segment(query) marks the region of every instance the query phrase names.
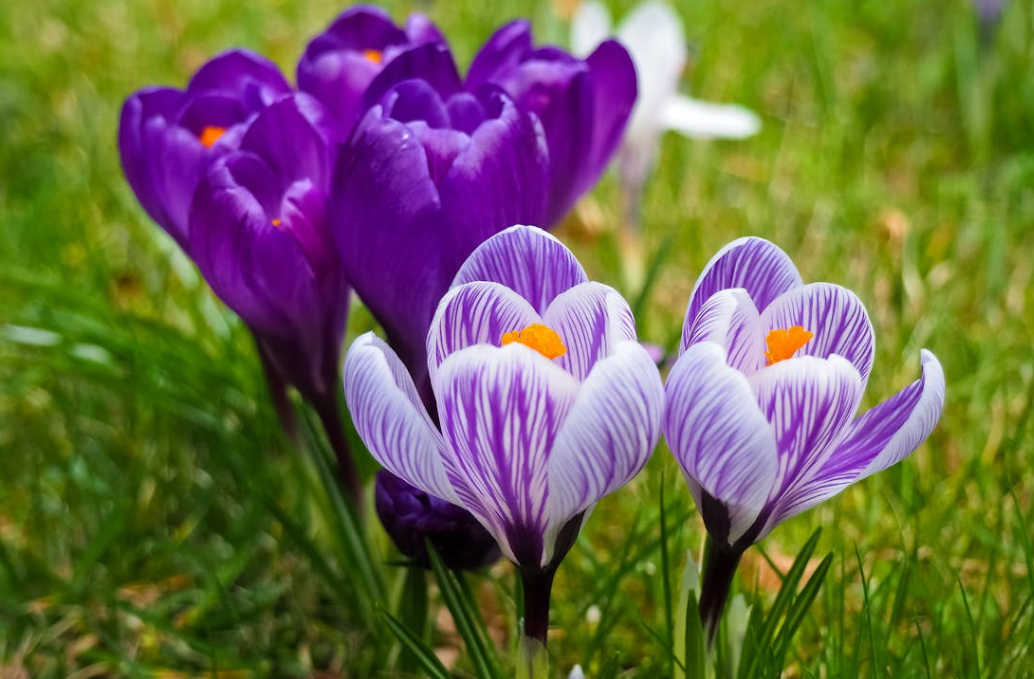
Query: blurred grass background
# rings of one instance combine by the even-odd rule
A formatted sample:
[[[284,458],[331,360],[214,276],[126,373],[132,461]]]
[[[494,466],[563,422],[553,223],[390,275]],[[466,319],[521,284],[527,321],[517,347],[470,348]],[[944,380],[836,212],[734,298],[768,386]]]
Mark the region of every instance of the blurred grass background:
[[[694,56],[683,88],[704,99],[746,104],[765,118],[762,134],[744,142],[692,142],[669,136],[645,198],[641,249],[657,276],[646,291],[624,265],[613,179],[608,177],[558,232],[598,279],[638,300],[641,337],[674,347],[695,275],[717,249],[737,235],[756,234],[773,240],[793,255],[806,280],[831,280],[858,291],[877,329],[877,358],[865,404],[876,404],[918,376],[920,347],[934,350],[948,374],[948,403],[940,426],[912,458],[778,529],[744,565],[740,590],[775,591],[780,569],[816,526],[826,526],[819,549],[835,552],[834,566],[795,646],[789,677],[1034,677],[1034,600],[1032,405],[1034,396],[1034,8],[1029,0],[1010,2],[997,29],[980,29],[968,0],[933,0],[722,3],[696,0],[679,4]],[[348,565],[337,558],[312,470],[280,436],[248,334],[140,208],[121,175],[115,140],[120,103],[133,90],[153,82],[181,86],[206,57],[235,45],[261,51],[291,74],[305,43],[345,7],[329,0],[158,0],[14,0],[0,12],[0,677],[363,677],[371,671],[369,629],[376,627],[335,594],[348,585]],[[554,597],[552,656],[556,676],[580,661],[590,677],[614,656],[627,677],[666,676],[663,568],[658,526],[660,489],[666,499],[673,588],[685,548],[698,553],[703,531],[676,466],[662,446],[642,476],[600,505],[560,571]],[[462,65],[503,20],[528,15],[541,41],[566,43],[568,2],[388,2],[396,19],[415,9],[429,14],[449,37]],[[504,564],[473,580],[500,645],[511,646],[516,620],[511,569]],[[463,652],[443,615],[435,638],[444,658]],[[379,554],[393,558],[380,528],[370,527]],[[353,334],[371,323],[361,310],[351,320]]]

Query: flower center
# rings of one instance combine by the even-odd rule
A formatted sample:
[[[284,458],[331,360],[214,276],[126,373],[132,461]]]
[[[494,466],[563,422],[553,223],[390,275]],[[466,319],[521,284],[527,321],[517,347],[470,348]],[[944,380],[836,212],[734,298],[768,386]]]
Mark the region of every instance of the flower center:
[[[774,329],[769,332],[766,338],[768,349],[765,353],[768,366],[778,362],[792,357],[794,353],[814,337],[813,333],[806,330],[801,326],[797,325],[786,329]]]
[[[383,54],[380,50],[370,49],[366,49],[362,51],[362,55],[369,61],[375,64],[380,64],[383,59]]]
[[[564,355],[567,351],[559,335],[552,329],[542,324],[532,323],[523,329],[505,333],[501,339],[501,345],[505,346],[514,342],[520,343],[537,351],[551,360]]]
[[[271,222],[272,226],[280,228],[282,224],[282,220],[278,218],[275,218],[271,220]]]
[[[226,128],[217,126],[205,126],[202,130],[199,136],[199,140],[205,148],[209,148],[215,144],[226,132]]]

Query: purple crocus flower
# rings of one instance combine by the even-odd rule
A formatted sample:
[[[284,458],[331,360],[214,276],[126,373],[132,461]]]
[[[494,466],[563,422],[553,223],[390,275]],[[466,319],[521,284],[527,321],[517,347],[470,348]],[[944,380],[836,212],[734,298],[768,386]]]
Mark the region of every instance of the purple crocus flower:
[[[385,470],[377,472],[375,488],[375,508],[383,526],[401,553],[424,568],[431,568],[425,540],[430,540],[446,565],[453,569],[462,570],[482,568],[496,562],[502,555],[495,540],[471,513],[460,507],[421,490]]]
[[[903,459],[922,443],[936,425],[943,407],[945,384],[941,366],[932,353],[922,350],[922,378],[855,420],[874,358],[874,333],[862,302],[848,289],[824,282],[805,285],[789,257],[772,243],[758,238],[742,238],[727,245],[707,265],[691,295],[686,316],[680,356],[668,377],[664,432],[669,445],[682,468],[710,536],[704,564],[701,614],[713,635],[733,573],[743,552],[783,521],[831,497],[848,486]]]
[[[336,387],[341,345],[348,308],[349,287],[327,229],[326,204],[334,149],[328,141],[326,116],[321,105],[303,92],[285,97],[260,112],[243,130],[238,147],[216,160],[198,185],[189,215],[190,249],[201,271],[217,295],[245,321],[255,335],[265,358],[295,387],[323,418],[350,491],[357,494],[358,479],[341,435]]]
[[[636,100],[637,86],[635,69],[627,51],[615,40],[604,40],[584,61],[555,46],[533,47],[530,25],[527,20],[517,20],[500,28],[476,55],[467,78],[467,89],[475,89],[486,83],[494,84],[505,90],[521,108],[537,115],[542,123],[550,155],[550,200],[547,224],[556,223],[565,215],[579,197],[597,182],[618,146]]]
[[[124,173],[139,201],[151,217],[189,254],[188,213],[195,190],[207,164],[217,157],[237,148],[247,124],[257,113],[292,90],[275,65],[261,56],[242,50],[233,50],[213,58],[194,75],[185,90],[162,87],[145,88],[132,95],[123,105],[119,131],[119,146]]]
[[[370,85],[388,68],[389,73],[381,79],[393,83],[412,75],[397,67],[387,68],[397,58],[415,47],[444,40],[437,28],[422,14],[414,13],[408,18],[405,28],[396,26],[384,10],[376,6],[359,5],[346,10],[321,33],[310,42],[298,66],[297,75],[299,89],[313,95],[324,104],[335,121],[335,127],[340,139],[345,138],[368,107],[365,95]]]
[[[572,545],[589,510],[601,498],[630,480],[645,464],[657,440],[663,405],[663,389],[656,366],[636,339],[634,321],[626,301],[612,288],[588,281],[582,267],[559,241],[537,228],[516,225],[487,240],[466,260],[439,306],[426,339],[427,366],[441,425],[436,427],[403,363],[389,346],[369,332],[356,340],[345,359],[345,396],[360,435],[374,456],[391,472],[423,491],[469,510],[496,539],[503,553],[519,567],[525,587],[524,637],[544,644],[548,625],[549,592],[556,567]]]
[[[409,80],[398,85],[365,115],[342,150],[332,183],[330,221],[346,273],[359,295],[383,327],[393,348],[410,370],[426,399],[430,397],[424,344],[434,311],[466,257],[487,238],[514,223],[542,221],[547,214],[548,154],[537,119],[517,107],[501,90],[487,87],[475,94],[463,92],[450,55],[444,45],[427,45],[419,49],[432,80]]]

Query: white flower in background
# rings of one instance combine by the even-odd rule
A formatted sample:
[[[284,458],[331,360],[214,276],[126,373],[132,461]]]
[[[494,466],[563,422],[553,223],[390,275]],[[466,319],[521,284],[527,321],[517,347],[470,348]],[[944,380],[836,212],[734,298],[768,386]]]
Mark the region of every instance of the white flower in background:
[[[671,6],[660,0],[646,0],[635,7],[616,28],[616,36],[629,52],[635,65],[638,79],[638,97],[616,161],[621,182],[631,198],[636,197],[651,168],[660,137],[665,130],[673,130],[687,137],[701,139],[749,137],[760,129],[759,116],[742,106],[707,103],[678,93],[679,82],[687,60],[687,50],[681,19]],[[606,7],[596,0],[588,0],[580,5],[573,19],[571,30],[572,51],[577,55],[586,55],[612,33],[611,17]]]
[[[575,665],[568,676],[568,679],[586,679],[582,669],[579,665]]]

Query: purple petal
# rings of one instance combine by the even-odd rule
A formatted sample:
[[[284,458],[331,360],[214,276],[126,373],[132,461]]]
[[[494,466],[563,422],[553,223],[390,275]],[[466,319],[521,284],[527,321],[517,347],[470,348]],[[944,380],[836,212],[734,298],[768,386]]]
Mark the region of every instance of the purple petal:
[[[873,329],[867,313],[862,303],[854,293],[837,285],[825,283],[813,283],[790,291],[782,295],[763,311],[761,322],[763,329],[784,329],[799,325],[808,331],[814,333],[814,337],[798,351],[797,356],[811,356],[826,358],[834,354],[844,357],[853,364],[861,375],[863,388],[871,372],[875,350]]]
[[[428,43],[404,51],[387,64],[368,86],[363,98],[364,109],[381,102],[385,95],[395,86],[405,81],[417,79],[428,84],[445,99],[462,90],[462,81],[451,53],[447,45],[443,43]]]
[[[270,104],[278,98],[291,92],[291,88],[275,64],[261,55],[245,50],[238,49],[225,52],[208,61],[191,79],[185,93],[190,98],[205,91],[220,92],[231,95],[241,100],[252,112]]]
[[[359,435],[373,456],[387,469],[412,485],[437,497],[460,505],[457,494],[447,476],[445,464],[445,443],[425,410],[409,373],[390,347],[370,332],[356,339],[346,356],[344,372],[344,389],[347,404]]]
[[[685,326],[681,350],[683,354],[690,346],[703,341],[713,342],[723,347],[728,354],[728,365],[749,376],[765,365],[763,337],[761,331],[760,316],[749,295],[742,289],[730,289],[717,292],[708,299],[698,312],[694,324]]]
[[[382,117],[376,108],[365,117],[341,152],[332,183],[329,214],[333,234],[346,274],[359,296],[388,333],[389,341],[419,382],[426,371],[425,344],[431,317],[455,272],[443,269],[442,250],[448,247],[436,217],[441,208],[437,190],[429,175],[425,151],[405,124]]]
[[[637,79],[634,65],[627,51],[615,40],[606,40],[586,60],[591,73],[594,95],[594,113],[593,134],[582,185],[576,192],[580,195],[597,182],[620,144],[637,97]]]
[[[637,342],[618,342],[610,356],[599,362],[584,382],[573,407],[558,435],[549,460],[549,526],[557,531],[572,518],[589,508],[603,497],[631,480],[645,465],[658,440],[661,417],[664,410],[664,390],[657,368],[647,352]],[[547,538],[547,548],[553,543]]]
[[[598,362],[611,355],[618,343],[624,341],[636,341],[635,322],[627,303],[617,291],[600,283],[588,282],[569,289],[555,298],[543,315],[543,323],[559,335],[567,350],[565,354],[556,359],[556,363],[581,381],[585,380]]]
[[[502,347],[474,346],[453,354],[440,367],[434,384],[443,435],[448,443],[456,475],[468,489],[457,491],[463,504],[482,518],[487,528],[496,536],[505,554],[520,566],[539,568],[547,563],[543,540],[548,527],[548,457],[558,432],[575,401],[580,386],[575,379],[534,350],[517,343]]]
[[[522,112],[500,92],[489,92],[479,99],[490,117],[471,136],[470,144],[456,158],[440,189],[443,207],[442,218],[452,239],[448,264],[451,280],[472,251],[489,237],[515,224],[538,224],[545,218],[548,189],[548,153],[534,119]]]
[[[690,346],[677,361],[668,377],[666,385],[667,406],[662,426],[667,443],[685,473],[709,532],[721,543],[732,545],[752,526],[765,506],[776,479],[779,461],[775,438],[768,421],[760,410],[748,380],[742,373],[726,365],[726,353],[722,347],[712,342],[702,342]]]
[[[683,327],[691,327],[699,310],[711,295],[720,290],[735,288],[745,289],[759,311],[763,312],[770,303],[785,292],[804,284],[791,259],[780,249],[769,241],[754,237],[747,237],[734,240],[719,251],[707,264],[698,279],[691,295]]]
[[[775,521],[780,522],[828,499],[850,485],[876,472],[895,464],[910,454],[926,439],[937,423],[943,409],[945,386],[943,370],[933,354],[923,349],[922,356],[923,376],[891,398],[870,410],[851,424],[829,459],[811,478],[794,486],[780,501],[776,511]]]
[[[524,56],[531,49],[532,41],[530,22],[522,19],[510,22],[498,29],[478,52],[471,64],[466,81],[467,87],[473,90],[486,83],[495,82],[500,75],[513,68],[517,67]]]
[[[449,291],[439,305],[427,337],[428,371],[433,382],[439,368],[449,355],[461,349],[478,344],[499,346],[504,333],[521,330],[533,323],[540,323],[541,319],[529,303],[515,292],[499,284],[490,282],[472,282]]]
[[[264,159],[275,173],[288,183],[305,178],[326,192],[329,185],[331,150],[326,139],[308,118],[302,101],[307,95],[296,95],[283,99],[264,110],[248,127],[241,144],[241,150],[252,152]],[[319,106],[309,98],[309,105]]]
[[[779,468],[769,498],[770,506],[774,505],[790,487],[811,475],[828,461],[858,408],[864,388],[856,367],[840,356],[835,355],[826,360],[809,356],[780,361],[756,373],[752,379],[761,411],[771,424],[779,454]],[[770,519],[765,533],[776,525]]]
[[[486,240],[473,252],[460,269],[452,283],[453,288],[474,281],[491,281],[506,286],[528,301],[538,313],[542,314],[557,295],[588,280],[584,270],[572,253],[556,238],[537,227],[517,225],[507,229]]]

